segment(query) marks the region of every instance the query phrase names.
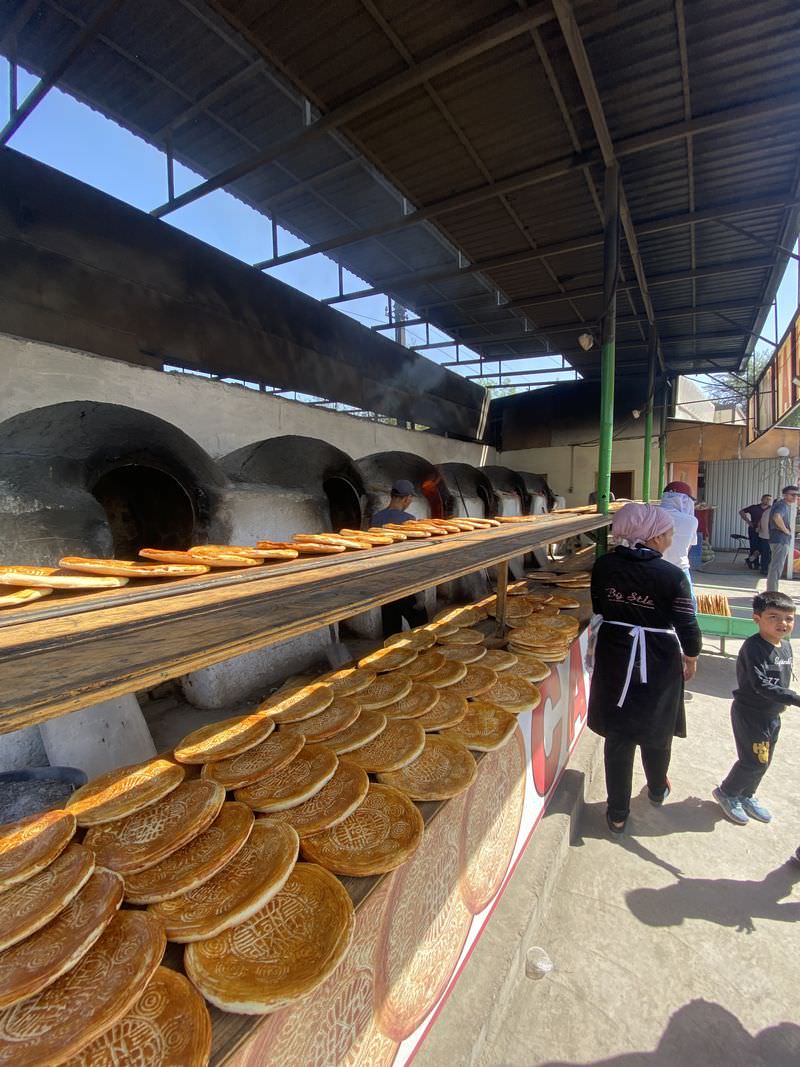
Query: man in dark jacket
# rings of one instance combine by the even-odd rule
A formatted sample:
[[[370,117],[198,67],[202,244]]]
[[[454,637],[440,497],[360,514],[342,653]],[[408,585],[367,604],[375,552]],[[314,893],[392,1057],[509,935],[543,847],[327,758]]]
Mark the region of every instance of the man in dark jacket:
[[[739,515],[747,524],[747,528],[750,552],[747,558],[747,566],[754,570],[759,568],[760,558],[759,527],[763,514],[772,506],[772,495],[764,494],[761,498],[760,502],[740,509]]]
[[[409,629],[429,622],[425,608],[418,606],[416,597],[411,595],[381,606],[383,633],[385,638],[402,631],[404,619],[408,622]],[[372,514],[372,526],[379,527],[389,524],[401,524],[414,520],[415,516],[406,510],[410,506],[415,493],[414,484],[407,480],[401,479],[394,482],[391,488],[389,506]]]

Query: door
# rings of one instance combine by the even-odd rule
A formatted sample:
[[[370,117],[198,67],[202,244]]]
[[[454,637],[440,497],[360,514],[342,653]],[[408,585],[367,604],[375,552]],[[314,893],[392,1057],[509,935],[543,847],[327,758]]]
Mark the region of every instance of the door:
[[[615,499],[633,499],[633,493],[634,471],[611,471],[610,491]]]

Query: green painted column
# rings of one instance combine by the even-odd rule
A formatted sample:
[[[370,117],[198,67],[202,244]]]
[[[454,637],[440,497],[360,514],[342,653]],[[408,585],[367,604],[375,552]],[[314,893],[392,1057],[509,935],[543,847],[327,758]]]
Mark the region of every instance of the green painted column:
[[[666,433],[667,421],[667,412],[669,400],[669,381],[665,379],[663,388],[662,397],[659,440],[659,472],[658,493],[659,497],[663,494],[665,483],[666,485],[666,451],[667,437]]]
[[[616,295],[619,266],[619,168],[616,163],[606,167],[604,193],[604,246],[603,313],[601,335],[601,393],[597,493],[597,511],[606,516],[609,512],[614,420],[615,345],[616,323]],[[597,531],[597,552],[600,556],[608,550],[608,527],[603,527]]]
[[[651,494],[651,476],[654,395],[655,379],[655,372],[657,356],[657,336],[655,325],[651,323],[648,342],[648,379],[645,410],[643,456],[642,495],[643,502],[648,502]]]

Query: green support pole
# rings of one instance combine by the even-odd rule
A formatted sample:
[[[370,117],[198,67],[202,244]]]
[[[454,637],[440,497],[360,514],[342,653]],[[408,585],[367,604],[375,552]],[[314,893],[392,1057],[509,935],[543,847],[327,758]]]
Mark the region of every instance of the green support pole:
[[[654,324],[651,324],[649,333],[648,352],[648,376],[647,395],[645,411],[643,461],[642,490],[642,500],[646,503],[650,500],[651,485],[652,445],[655,372],[657,353],[657,335]]]
[[[600,514],[607,515],[609,511],[614,418],[615,344],[616,320],[616,294],[619,265],[619,169],[617,163],[606,167],[604,193],[604,246],[603,311],[601,341],[601,399],[597,489],[596,506]],[[603,555],[608,549],[608,527],[604,526],[597,531],[597,555]]]
[[[663,493],[666,482],[666,437],[667,411],[669,399],[669,381],[665,379],[663,389],[662,398],[659,443],[659,473],[658,492],[659,498]]]

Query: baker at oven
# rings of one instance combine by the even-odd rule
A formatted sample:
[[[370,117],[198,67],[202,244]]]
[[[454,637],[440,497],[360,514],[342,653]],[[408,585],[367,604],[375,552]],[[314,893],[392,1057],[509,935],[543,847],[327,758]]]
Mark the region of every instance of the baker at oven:
[[[639,746],[651,802],[659,806],[670,793],[668,774],[673,736],[685,737],[684,681],[693,677],[702,642],[687,578],[682,570],[662,557],[672,540],[673,522],[670,512],[658,506],[628,503],[614,517],[612,531],[618,543],[616,549],[598,558],[592,570],[591,589],[593,612],[592,628],[596,639],[588,712],[588,727],[605,738],[604,756],[608,799],[607,822],[612,834],[623,832],[630,809],[634,755]]]
[[[428,622],[427,612],[423,607],[418,605],[416,597],[412,595],[384,605],[381,609],[384,638],[402,631],[404,619],[408,624],[410,629]],[[409,521],[413,521],[416,517],[407,510],[416,494],[413,482],[401,478],[391,485],[389,506],[373,514],[371,526],[380,527],[389,524],[402,524]]]

